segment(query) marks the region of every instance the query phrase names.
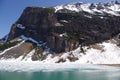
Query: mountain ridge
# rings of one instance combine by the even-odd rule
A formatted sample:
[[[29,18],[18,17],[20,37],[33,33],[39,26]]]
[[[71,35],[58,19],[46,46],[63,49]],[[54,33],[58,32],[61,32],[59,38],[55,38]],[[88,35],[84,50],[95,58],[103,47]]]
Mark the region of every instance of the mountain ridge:
[[[77,12],[83,11],[91,13],[91,14],[95,14],[96,12],[102,14],[107,13],[113,15],[120,16],[120,3],[117,1],[112,1],[108,3],[104,3],[100,2],[95,4],[96,3],[89,3],[77,2],[63,5],[55,6],[54,9],[55,7],[55,12],[56,12],[62,9],[66,9]]]
[[[105,50],[108,51],[108,47],[105,46],[109,45],[110,46],[114,44],[113,48],[117,47],[119,51],[119,47],[120,41],[119,43],[120,23],[120,16],[106,14],[100,15],[102,14],[92,14],[88,12],[83,11],[77,12],[69,10],[64,9],[58,10],[56,13],[55,7],[51,8],[31,7],[27,7],[23,12],[19,19],[12,25],[10,32],[7,36],[0,40],[0,48],[2,49],[0,55],[0,59],[4,59],[13,58],[18,59],[16,58],[22,57],[21,60],[25,60],[28,55],[33,61],[36,60],[43,60],[48,59],[52,54],[53,59],[57,57],[61,57],[54,62],[58,63],[61,62],[65,62],[67,59],[72,62],[79,60],[81,58],[80,55],[85,56],[91,54],[89,51],[92,49],[94,53],[95,52],[101,53],[105,53]],[[89,60],[85,62],[92,63],[94,63],[93,62]],[[82,5],[86,3],[78,3],[80,4],[78,7]],[[76,4],[78,4],[77,3],[73,3]],[[107,41],[108,43],[105,42]]]

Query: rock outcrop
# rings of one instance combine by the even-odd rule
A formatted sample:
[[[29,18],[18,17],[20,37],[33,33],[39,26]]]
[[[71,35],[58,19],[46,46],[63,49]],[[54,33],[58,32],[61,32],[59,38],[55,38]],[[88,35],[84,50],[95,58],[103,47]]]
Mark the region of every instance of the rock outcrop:
[[[25,56],[32,50],[33,46],[33,44],[29,42],[22,42],[18,45],[17,45],[12,48],[8,50],[4,51],[2,55],[0,55],[0,59],[8,59],[15,58],[15,59],[20,57],[21,55],[23,58],[23,60]]]

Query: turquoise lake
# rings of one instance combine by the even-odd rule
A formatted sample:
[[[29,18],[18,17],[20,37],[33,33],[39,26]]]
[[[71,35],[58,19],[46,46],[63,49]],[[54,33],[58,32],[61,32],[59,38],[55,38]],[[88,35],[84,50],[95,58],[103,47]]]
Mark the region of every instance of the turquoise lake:
[[[0,71],[0,80],[120,80],[120,70],[114,70],[116,71],[112,70],[113,71],[98,70],[90,69],[92,70],[88,69],[82,69],[84,70],[80,69],[82,70],[76,69],[69,69],[65,70],[60,70],[56,71],[58,70],[52,71],[48,71],[44,70],[46,71],[29,72],[19,72],[15,71],[15,72],[4,71]]]

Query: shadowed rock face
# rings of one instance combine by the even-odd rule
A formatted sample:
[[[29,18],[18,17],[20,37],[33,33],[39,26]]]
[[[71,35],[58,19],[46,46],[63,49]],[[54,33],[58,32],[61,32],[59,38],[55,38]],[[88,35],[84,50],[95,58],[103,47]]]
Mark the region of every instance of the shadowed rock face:
[[[45,39],[47,34],[48,35],[49,35],[51,31],[50,29],[51,29],[56,22],[56,18],[55,18],[53,9],[50,9],[36,8],[29,7],[27,8],[23,11],[23,13],[16,23],[13,25],[10,33],[10,40],[23,34],[24,35],[30,37],[32,37],[37,40],[47,40]],[[26,29],[20,31],[23,31],[21,32],[17,30],[20,30],[20,29],[16,27],[18,25],[16,24],[21,24],[26,27],[24,28]]]
[[[117,17],[115,16],[104,15],[102,19],[100,16],[95,15],[91,15],[92,14],[82,12],[78,13],[73,12],[71,13],[65,13],[61,11],[56,13],[55,12],[53,8],[47,8],[31,7],[27,7],[23,12],[23,13],[19,19],[13,25],[9,34],[9,38],[8,39],[9,41],[21,35],[25,35],[26,36],[31,37],[36,40],[39,41],[47,42],[48,47],[53,51],[57,53],[65,52],[70,51],[77,48],[80,45],[78,44],[86,45],[93,44],[99,42],[103,42],[101,41],[107,40],[113,37],[119,33],[120,33],[120,18],[118,15]],[[21,24],[26,27],[24,28],[26,29],[21,29],[17,27],[17,24]],[[63,33],[70,33],[70,35],[67,35],[67,39],[64,35],[62,36],[59,35],[63,34],[65,34]],[[92,18],[84,16],[89,14]]]

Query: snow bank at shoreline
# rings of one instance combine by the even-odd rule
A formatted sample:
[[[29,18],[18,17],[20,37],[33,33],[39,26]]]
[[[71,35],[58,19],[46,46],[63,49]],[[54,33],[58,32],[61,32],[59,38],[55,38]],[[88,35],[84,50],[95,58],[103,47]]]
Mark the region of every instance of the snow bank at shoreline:
[[[120,70],[120,68],[118,67],[114,67],[99,65],[85,64],[68,63],[51,63],[47,64],[49,63],[44,63],[36,61],[36,62],[17,61],[0,61],[0,71],[4,71],[17,72],[31,72],[46,71],[44,72],[53,71],[64,71],[68,70],[68,71],[73,69],[74,70],[81,71],[85,70],[90,71],[111,71]]]
[[[70,52],[67,52],[61,55],[62,56],[57,56],[53,57],[52,54],[49,54],[45,60],[41,61],[33,61],[32,62],[31,57],[35,51],[36,50],[32,50],[23,60],[23,56],[20,56],[20,57],[16,59],[12,58],[14,59],[9,59],[5,60],[4,58],[0,60],[0,71],[14,71],[21,72],[21,71],[25,72],[29,72],[44,71],[56,71],[72,69],[83,70],[94,70],[92,71],[97,70],[120,70],[120,68],[119,67],[115,67],[114,64],[120,64],[120,47],[115,44],[108,42],[104,42],[100,44],[97,44],[97,46],[101,47],[102,45],[102,48],[100,49],[96,49],[92,47],[90,48],[86,47],[84,48],[85,52],[85,54],[81,53],[80,48],[80,47],[77,49]],[[75,57],[79,59],[75,61],[73,62],[69,62],[71,61],[67,58],[70,57]],[[113,66],[97,65],[95,64],[107,64],[112,65],[113,63]],[[65,62],[55,63],[57,62],[61,59],[66,60]]]

